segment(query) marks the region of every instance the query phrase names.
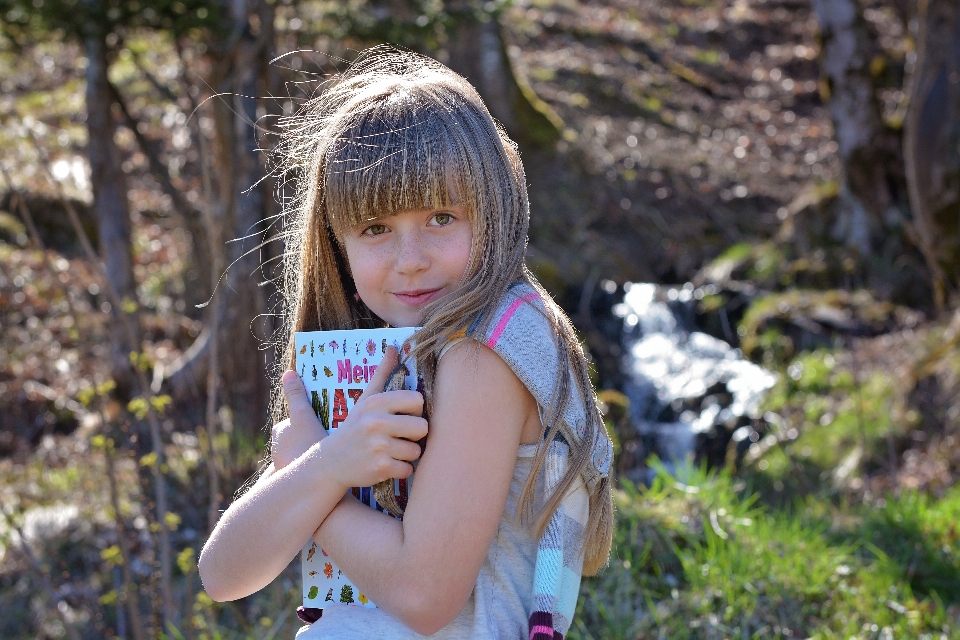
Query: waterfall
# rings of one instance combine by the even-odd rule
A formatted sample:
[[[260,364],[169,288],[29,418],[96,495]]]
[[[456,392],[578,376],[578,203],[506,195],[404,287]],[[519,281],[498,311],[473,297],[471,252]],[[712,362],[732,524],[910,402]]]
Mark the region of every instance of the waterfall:
[[[646,283],[626,283],[622,302],[613,306],[613,314],[624,322],[621,337],[624,381],[622,391],[629,400],[629,427],[639,439],[635,460],[641,461],[655,453],[673,473],[693,458],[722,465],[732,440],[741,452],[766,429],[766,421],[776,417],[761,415],[761,404],[764,394],[776,383],[777,375],[745,359],[739,349],[722,340],[697,330],[696,307],[708,287],[696,289],[689,283],[680,287],[669,287]],[[648,482],[653,478],[651,470],[641,467],[626,472],[634,481]]]

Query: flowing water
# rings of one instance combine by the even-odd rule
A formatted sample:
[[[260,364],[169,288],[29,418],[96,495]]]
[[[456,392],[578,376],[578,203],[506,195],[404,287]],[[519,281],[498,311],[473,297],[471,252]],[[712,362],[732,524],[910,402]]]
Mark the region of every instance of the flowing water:
[[[622,390],[629,400],[629,425],[639,438],[635,459],[642,461],[654,453],[673,471],[693,459],[711,464],[723,464],[732,445],[739,454],[759,438],[775,417],[762,415],[760,402],[777,380],[777,375],[745,359],[740,350],[721,340],[696,329],[697,304],[706,292],[689,284],[680,287],[627,283],[623,301],[613,307],[613,314],[623,320],[622,343],[624,381]],[[653,473],[643,465],[627,472],[636,481],[649,482]]]

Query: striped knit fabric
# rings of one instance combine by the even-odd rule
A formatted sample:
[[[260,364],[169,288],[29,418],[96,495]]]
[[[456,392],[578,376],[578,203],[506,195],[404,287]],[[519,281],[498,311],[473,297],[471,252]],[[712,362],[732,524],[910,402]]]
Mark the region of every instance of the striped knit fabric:
[[[535,563],[531,613],[529,620],[529,640],[562,640],[570,626],[576,606],[583,563],[581,548],[589,512],[589,496],[600,479],[608,474],[612,457],[612,446],[605,433],[598,433],[593,444],[592,467],[585,471],[580,482],[567,494],[550,520],[539,543]],[[547,312],[538,294],[527,285],[516,283],[498,306],[495,318],[485,336],[476,334],[477,322],[467,330],[467,334],[494,350],[511,368],[537,401],[542,420],[546,417],[556,380],[558,354],[554,330],[543,314]],[[563,416],[557,437],[548,444],[544,467],[547,496],[553,490],[566,471],[569,458],[569,442],[582,442],[585,432],[587,405],[571,378],[571,391],[574,395]]]

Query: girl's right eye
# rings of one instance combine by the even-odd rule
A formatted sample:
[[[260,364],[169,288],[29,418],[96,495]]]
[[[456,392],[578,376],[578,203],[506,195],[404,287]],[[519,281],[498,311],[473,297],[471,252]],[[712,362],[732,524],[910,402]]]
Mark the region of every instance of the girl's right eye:
[[[368,236],[376,236],[385,233],[387,229],[386,225],[382,224],[374,224],[365,228],[361,233],[361,235]]]

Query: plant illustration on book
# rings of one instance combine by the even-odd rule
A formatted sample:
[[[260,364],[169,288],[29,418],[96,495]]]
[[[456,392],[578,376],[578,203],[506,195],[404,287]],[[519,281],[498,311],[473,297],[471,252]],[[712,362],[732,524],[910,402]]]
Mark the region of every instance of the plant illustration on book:
[[[402,356],[404,380],[401,388],[423,390],[416,364],[409,356],[411,350],[410,339],[417,327],[360,330],[297,332],[295,336],[296,370],[300,373],[313,409],[325,430],[329,433],[344,422],[374,375],[388,346],[394,346]],[[330,603],[375,607],[374,603],[358,589],[312,539],[302,550],[303,607],[322,609]],[[351,491],[355,497],[368,506],[387,513],[386,509],[378,502],[373,487],[356,487]],[[402,509],[406,504],[411,478],[393,480],[395,502]]]

